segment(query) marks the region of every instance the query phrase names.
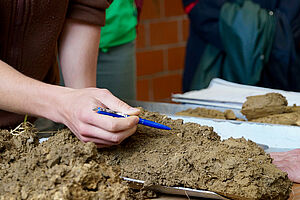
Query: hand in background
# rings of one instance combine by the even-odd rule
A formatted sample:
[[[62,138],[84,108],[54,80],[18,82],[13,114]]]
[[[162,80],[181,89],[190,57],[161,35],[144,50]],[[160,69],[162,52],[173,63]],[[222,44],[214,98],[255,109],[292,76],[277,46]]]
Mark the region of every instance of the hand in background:
[[[133,108],[131,107],[114,96],[106,89],[90,88],[85,89],[74,89],[61,96],[60,101],[62,106],[60,115],[62,116],[62,121],[82,142],[94,142],[98,148],[120,144],[125,139],[134,133],[135,133],[139,119],[136,115],[140,113],[139,109]],[[99,107],[108,108],[112,110],[133,116],[125,118],[115,118],[114,117],[98,114],[92,109]]]
[[[287,172],[288,174],[289,179],[293,181],[293,182],[300,183],[300,149],[297,149],[286,152],[278,152],[270,153],[270,155],[273,159],[273,164],[274,164],[280,169],[283,171]]]

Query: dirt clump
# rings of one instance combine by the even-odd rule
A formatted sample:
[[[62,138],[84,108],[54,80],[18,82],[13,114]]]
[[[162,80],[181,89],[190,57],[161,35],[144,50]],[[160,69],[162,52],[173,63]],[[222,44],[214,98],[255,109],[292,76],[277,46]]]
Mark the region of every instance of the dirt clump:
[[[0,169],[4,168],[4,167],[10,163],[12,163],[20,158],[24,153],[31,152],[35,147],[39,145],[39,141],[37,136],[36,135],[36,130],[34,129],[27,129],[29,130],[23,132],[22,134],[12,133],[12,131],[6,130],[0,130]],[[1,175],[0,178],[1,180]]]
[[[4,129],[0,134],[0,144],[4,144],[1,149],[0,188],[0,199],[130,199],[131,195],[128,187],[122,183],[119,177],[120,173],[118,168],[106,165],[103,158],[98,154],[96,146],[91,143],[85,144],[81,142],[68,130],[61,131],[46,141],[40,144],[32,143],[27,143],[37,136],[25,132],[24,135],[14,136]],[[20,148],[13,149],[19,145]],[[8,144],[13,144],[10,148]],[[25,147],[23,150],[22,145]]]
[[[235,114],[232,110],[228,109],[229,110],[225,110],[224,114],[226,119],[231,120],[237,120],[237,118]]]
[[[108,165],[119,165],[121,169],[121,175],[125,177],[146,181],[146,185],[180,186],[197,189],[203,189],[213,191],[219,194],[235,199],[288,199],[292,183],[285,173],[276,168],[272,163],[272,159],[258,146],[254,142],[243,139],[235,139],[231,138],[227,140],[221,141],[219,136],[215,133],[211,127],[203,126],[193,123],[185,123],[181,120],[171,120],[165,116],[149,112],[145,112],[140,116],[166,125],[173,129],[170,131],[163,131],[143,126],[139,126],[136,134],[135,134],[118,146],[107,149],[100,150],[100,153],[107,155]]]
[[[218,110],[202,108],[198,107],[194,109],[191,108],[180,112],[175,113],[177,114],[175,115],[188,116],[198,117],[207,118],[224,119],[232,120],[236,120],[237,118],[233,111],[231,110],[227,110],[224,112],[218,111]]]
[[[287,113],[271,115],[264,117],[259,118],[251,120],[252,122],[267,123],[274,124],[289,125],[300,126],[300,112],[294,112],[290,113]]]
[[[278,93],[270,93],[263,95],[251,96],[247,97],[247,101],[243,104],[242,108],[241,113],[245,115],[249,121],[250,120],[260,118],[275,114],[279,114],[284,113],[288,111],[287,106],[288,102],[284,96]]]
[[[285,97],[280,94],[276,93],[267,93],[269,94],[247,97],[247,101],[244,103],[241,111],[247,118],[250,121],[262,123],[280,124],[285,125],[291,125],[300,126],[300,110],[299,106],[293,105],[295,106],[287,106],[288,103]]]

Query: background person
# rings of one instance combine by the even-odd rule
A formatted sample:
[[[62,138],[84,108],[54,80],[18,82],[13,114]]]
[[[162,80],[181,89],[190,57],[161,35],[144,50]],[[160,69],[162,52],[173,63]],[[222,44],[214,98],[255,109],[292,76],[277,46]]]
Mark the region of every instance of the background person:
[[[140,13],[142,5],[142,0],[115,0],[107,10],[106,15],[106,25],[101,30],[101,39],[99,47],[97,74],[97,87],[109,89],[113,94],[122,99],[132,100],[136,100],[136,66],[135,41],[137,33],[136,29],[138,21],[138,17]]]
[[[283,0],[187,0],[183,0],[185,11],[188,15],[190,20],[190,33],[186,50],[186,56],[184,73],[183,78],[183,92],[205,88],[213,78],[218,77],[226,80],[243,84],[254,85],[271,88],[295,91],[300,91],[300,46],[300,1],[296,0],[287,1]]]

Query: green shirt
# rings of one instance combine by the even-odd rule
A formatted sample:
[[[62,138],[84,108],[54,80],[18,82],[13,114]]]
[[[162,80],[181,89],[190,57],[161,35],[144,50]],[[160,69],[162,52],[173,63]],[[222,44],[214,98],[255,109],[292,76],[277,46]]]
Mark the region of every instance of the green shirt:
[[[106,11],[106,25],[101,28],[101,36],[99,48],[104,52],[108,51],[110,47],[121,45],[133,41],[136,37],[137,13],[136,7],[134,1],[135,0],[114,0],[110,7]]]

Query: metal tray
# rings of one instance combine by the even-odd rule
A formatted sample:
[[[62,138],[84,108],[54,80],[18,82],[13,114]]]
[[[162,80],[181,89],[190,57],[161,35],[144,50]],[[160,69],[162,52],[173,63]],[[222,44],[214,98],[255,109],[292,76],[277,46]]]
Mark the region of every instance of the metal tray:
[[[265,152],[280,152],[300,148],[300,127],[296,126],[292,126],[272,124],[259,123],[243,121],[216,119],[203,118],[195,117],[179,116],[175,115],[175,113],[191,108],[201,107],[209,109],[215,109],[223,112],[229,108],[222,107],[208,106],[204,106],[189,104],[160,103],[153,102],[132,101],[128,101],[129,104],[133,106],[139,106],[153,112],[158,112],[166,115],[175,120],[178,119],[182,119],[186,122],[192,122],[213,127],[215,132],[217,132],[221,137],[221,139],[226,139],[231,137],[235,138],[239,138],[244,137],[245,139],[249,139],[257,143],[266,145],[269,147]],[[245,118],[238,109],[232,109],[238,118]]]
[[[148,189],[165,194],[180,195],[186,196],[189,197],[197,197],[213,199],[226,200],[228,200],[228,198],[213,192],[205,190],[200,190],[182,187],[171,187],[156,185],[152,185],[154,186],[144,187],[146,189]],[[143,188],[144,183],[144,181],[134,179],[123,177],[121,177],[121,178],[129,183],[130,187],[137,189],[139,189]]]

